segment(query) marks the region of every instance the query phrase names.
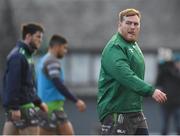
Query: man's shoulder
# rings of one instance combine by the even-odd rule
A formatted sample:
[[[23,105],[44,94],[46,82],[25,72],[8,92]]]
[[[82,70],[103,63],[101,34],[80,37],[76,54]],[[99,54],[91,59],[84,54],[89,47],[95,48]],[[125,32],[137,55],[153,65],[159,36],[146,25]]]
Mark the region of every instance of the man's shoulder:
[[[47,53],[42,59],[44,63],[51,63],[49,64],[54,63],[60,63],[58,59],[55,57]]]
[[[59,68],[60,67],[60,63],[58,59],[49,55],[50,54],[46,54],[42,59],[42,60],[43,67],[58,67]]]
[[[20,53],[20,48],[18,48],[17,46],[13,48],[10,52],[7,57],[7,60],[16,59],[23,59],[24,58],[23,54]]]
[[[121,47],[124,47],[125,43],[124,41],[118,32],[114,34],[111,38],[107,44],[108,47],[112,47],[111,46],[113,47],[117,45]]]

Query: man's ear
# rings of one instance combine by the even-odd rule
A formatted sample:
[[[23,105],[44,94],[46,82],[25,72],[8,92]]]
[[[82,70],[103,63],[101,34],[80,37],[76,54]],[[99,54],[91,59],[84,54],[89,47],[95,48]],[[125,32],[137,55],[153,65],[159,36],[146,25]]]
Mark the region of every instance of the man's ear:
[[[25,44],[29,44],[30,43],[32,39],[32,35],[28,33],[29,34],[26,34],[24,41],[27,43]]]
[[[122,23],[122,22],[119,21],[118,23],[118,27],[121,27]]]
[[[121,30],[122,22],[119,21],[118,24],[118,32],[122,33],[121,32]]]
[[[32,36],[29,32],[28,35],[27,33],[25,39],[29,40],[30,38],[31,40]]]

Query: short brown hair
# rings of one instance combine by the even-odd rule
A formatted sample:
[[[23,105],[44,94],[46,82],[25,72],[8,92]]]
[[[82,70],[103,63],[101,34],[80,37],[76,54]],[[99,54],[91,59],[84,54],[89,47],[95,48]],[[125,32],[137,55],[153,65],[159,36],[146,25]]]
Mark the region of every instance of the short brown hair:
[[[64,44],[67,44],[68,43],[66,39],[62,36],[57,34],[54,34],[51,38],[49,44],[49,45],[51,48],[55,46],[55,45],[59,45],[57,46],[61,45],[60,46]]]
[[[123,21],[123,17],[124,17],[127,16],[125,17],[137,15],[140,19],[141,17],[141,15],[139,11],[135,9],[131,8],[127,9],[126,9],[120,12],[119,15],[119,21],[122,22]]]

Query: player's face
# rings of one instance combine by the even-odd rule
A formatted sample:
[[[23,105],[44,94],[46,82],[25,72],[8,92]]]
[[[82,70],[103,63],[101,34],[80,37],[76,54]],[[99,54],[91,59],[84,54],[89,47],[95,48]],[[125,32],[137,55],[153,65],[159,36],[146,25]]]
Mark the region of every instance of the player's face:
[[[133,42],[137,41],[139,35],[140,27],[140,18],[136,15],[132,16],[124,17],[123,21],[121,22],[119,22],[119,29],[121,34],[124,38],[125,40],[129,42]]]
[[[63,44],[63,45],[58,46],[58,50],[57,55],[58,58],[63,58],[66,53],[67,53],[68,49],[68,45],[67,44]]]
[[[42,32],[38,31],[36,33],[31,36],[31,38],[30,45],[34,47],[36,49],[40,48],[42,42],[43,34]]]

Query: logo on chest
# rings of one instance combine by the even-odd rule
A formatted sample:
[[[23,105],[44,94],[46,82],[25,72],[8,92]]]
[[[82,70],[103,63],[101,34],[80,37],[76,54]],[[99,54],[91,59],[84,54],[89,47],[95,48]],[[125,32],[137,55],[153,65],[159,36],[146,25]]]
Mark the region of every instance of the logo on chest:
[[[134,53],[134,50],[131,48],[127,49],[132,53]]]

